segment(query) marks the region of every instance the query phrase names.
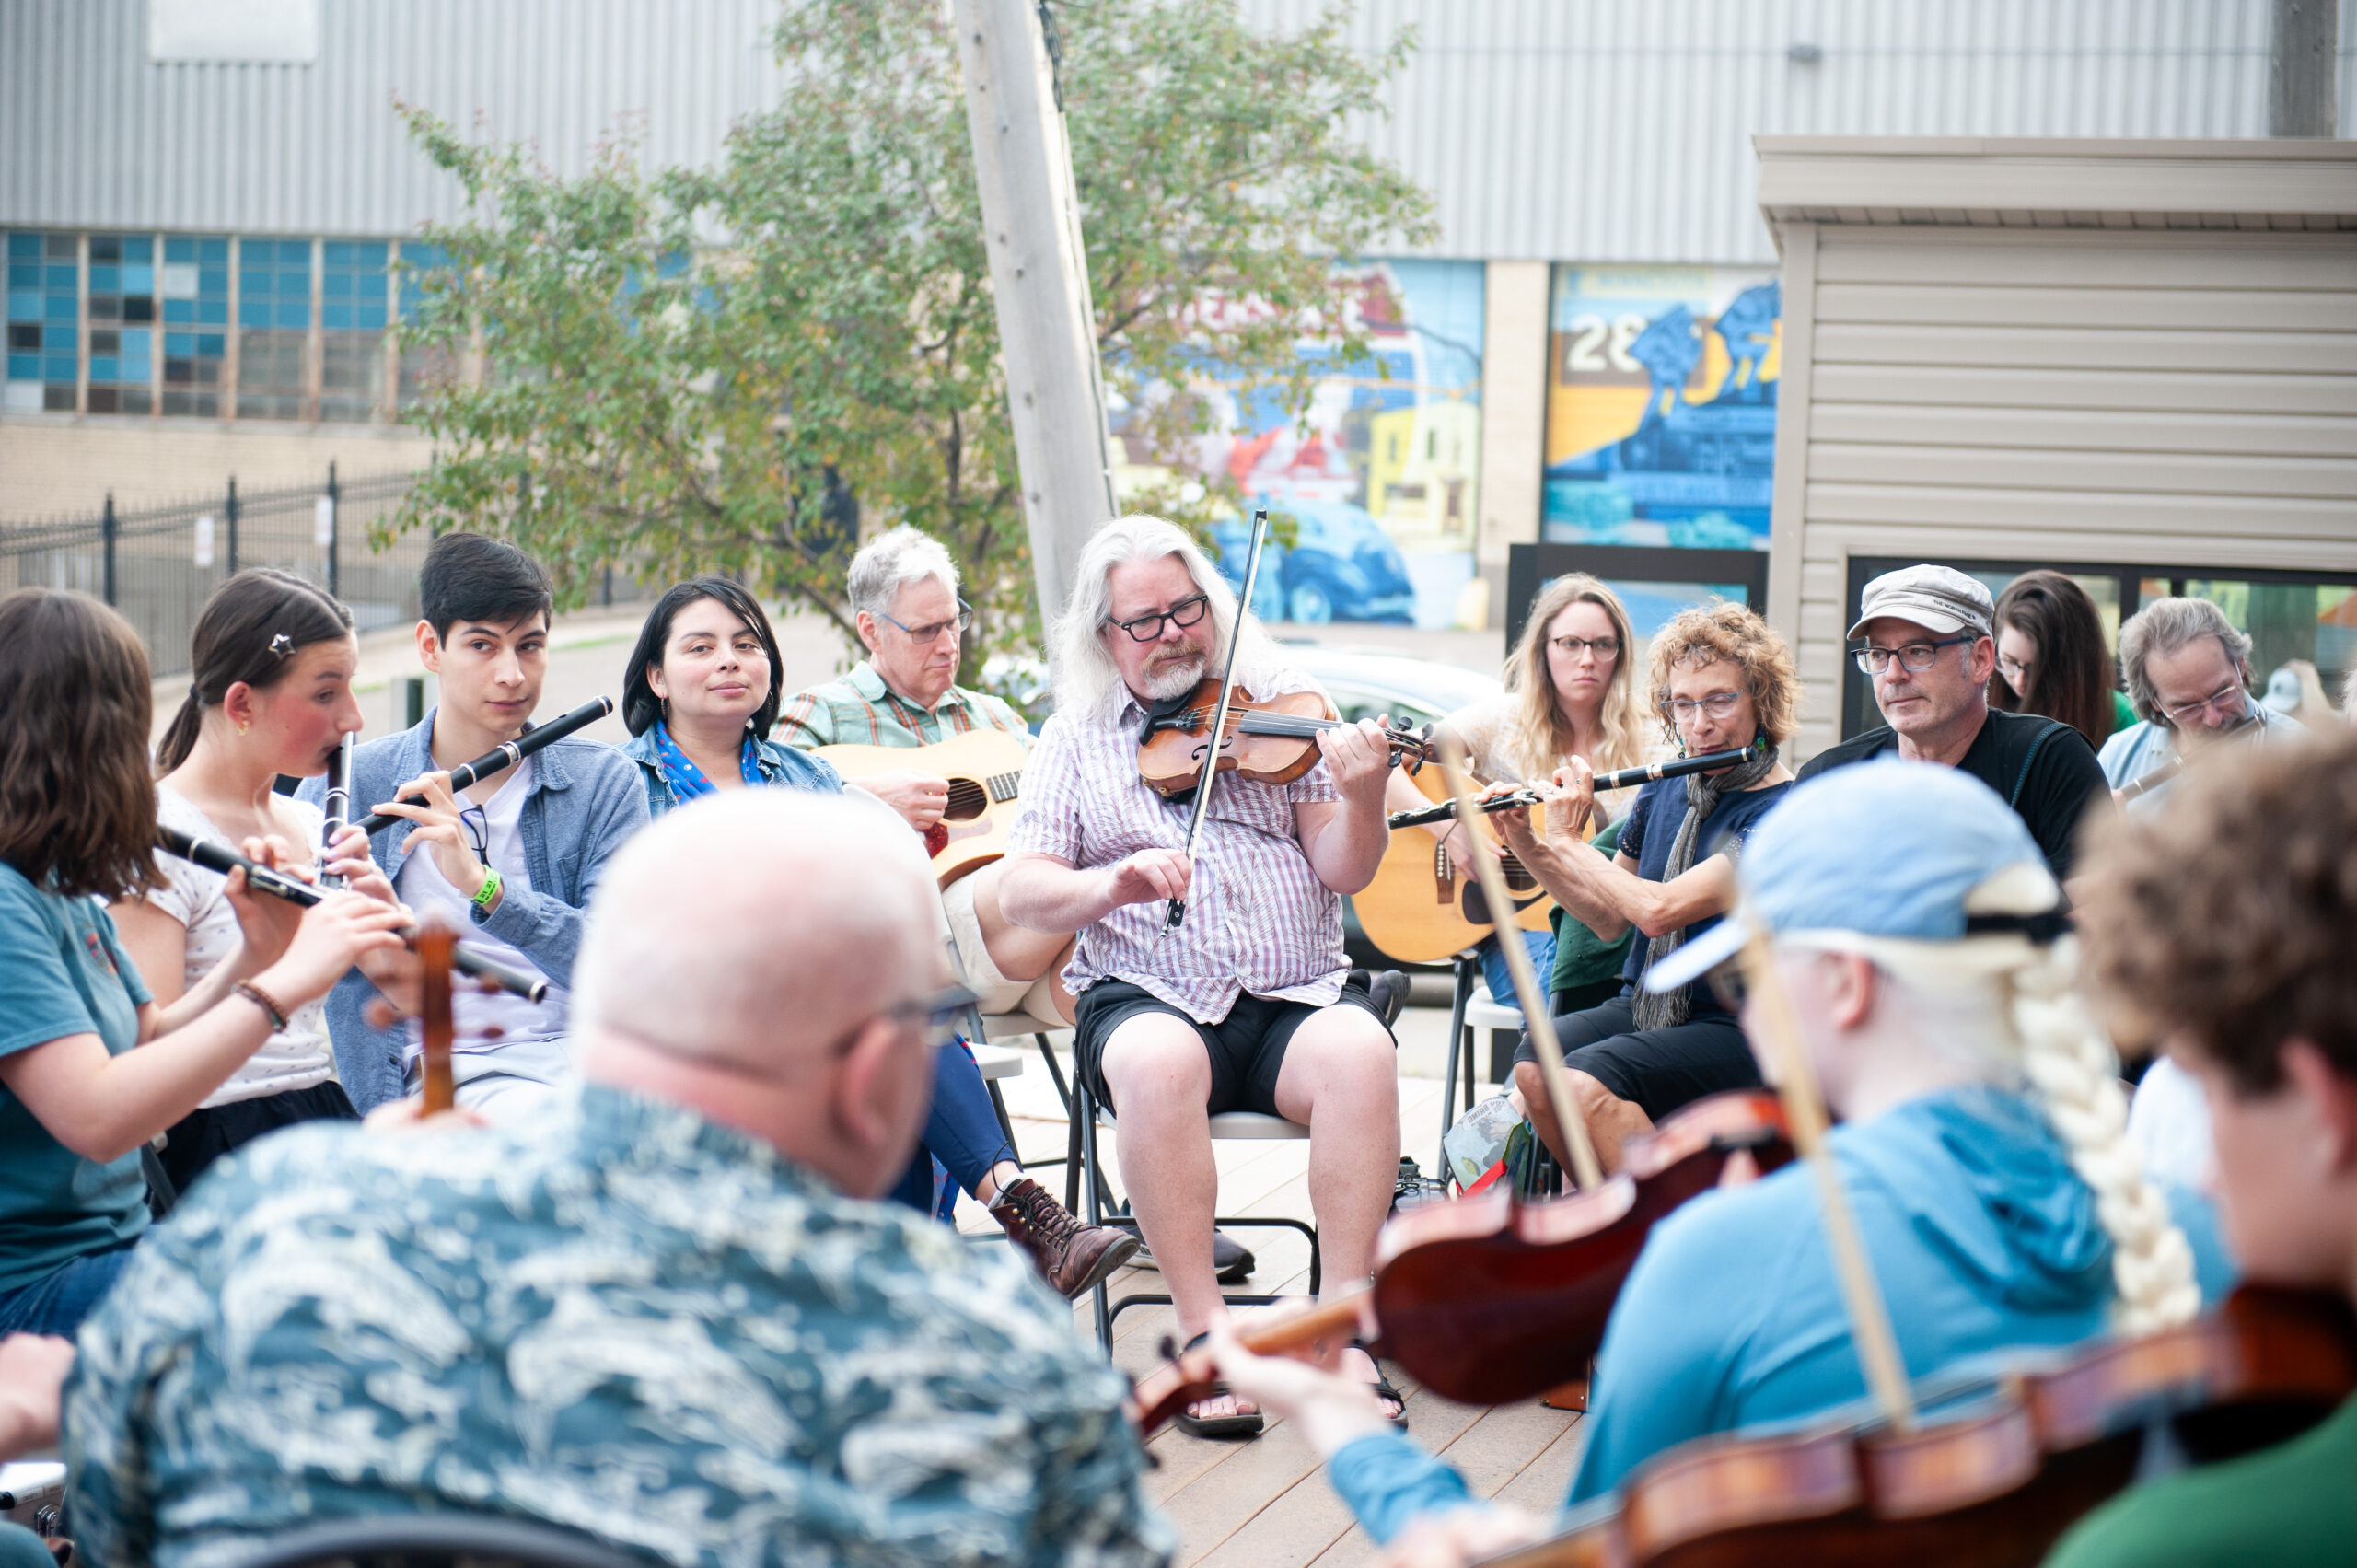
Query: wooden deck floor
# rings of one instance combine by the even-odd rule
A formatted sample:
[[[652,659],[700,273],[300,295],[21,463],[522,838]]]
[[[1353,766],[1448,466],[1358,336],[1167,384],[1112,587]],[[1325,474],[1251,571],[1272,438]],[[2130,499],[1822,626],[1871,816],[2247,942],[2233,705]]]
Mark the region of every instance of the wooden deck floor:
[[[1167,1429],[1149,1445],[1157,1467],[1149,1479],[1151,1494],[1177,1526],[1183,1542],[1178,1562],[1276,1568],[1315,1563],[1326,1568],[1374,1561],[1378,1553],[1330,1488],[1308,1446],[1283,1423],[1272,1422],[1260,1439],[1243,1443],[1198,1440]],[[1385,1372],[1408,1396],[1411,1435],[1453,1462],[1477,1492],[1547,1515],[1561,1505],[1582,1439],[1578,1417],[1531,1402],[1493,1408],[1459,1406],[1417,1388],[1398,1366],[1387,1363]],[[1214,1145],[1222,1179],[1219,1213],[1312,1218],[1306,1183],[1307,1144],[1233,1142]],[[1067,1127],[1047,1075],[1033,1053],[1023,1075],[1002,1084],[1026,1158],[1062,1153]],[[1257,1254],[1257,1272],[1234,1294],[1306,1294],[1308,1246],[1297,1233],[1255,1227],[1231,1233]],[[1430,1173],[1434,1158],[1442,1084],[1435,1077],[1403,1076],[1400,1086],[1403,1146]],[[1136,1307],[1117,1318],[1114,1361],[1132,1374],[1143,1374],[1160,1362],[1157,1346],[1175,1328],[1168,1307]],[[1400,1020],[1403,1074],[1435,1063],[1446,1013],[1413,1007]],[[1157,1273],[1124,1269],[1110,1283],[1111,1295],[1162,1289]],[[995,1225],[969,1201],[960,1209],[961,1226],[980,1233]],[[1075,1331],[1093,1337],[1093,1314],[1086,1298],[1075,1307]],[[1120,1188],[1110,1134],[1102,1144],[1110,1179]],[[1035,1173],[1062,1196],[1062,1167]]]

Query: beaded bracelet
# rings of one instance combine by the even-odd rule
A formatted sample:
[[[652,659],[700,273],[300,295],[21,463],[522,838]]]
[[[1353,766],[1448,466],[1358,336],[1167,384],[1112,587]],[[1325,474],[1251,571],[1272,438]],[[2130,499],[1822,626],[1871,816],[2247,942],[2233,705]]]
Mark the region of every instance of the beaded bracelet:
[[[274,1032],[283,1032],[289,1027],[287,1015],[275,1000],[259,987],[248,981],[240,981],[233,984],[233,992],[262,1009],[271,1020]]]

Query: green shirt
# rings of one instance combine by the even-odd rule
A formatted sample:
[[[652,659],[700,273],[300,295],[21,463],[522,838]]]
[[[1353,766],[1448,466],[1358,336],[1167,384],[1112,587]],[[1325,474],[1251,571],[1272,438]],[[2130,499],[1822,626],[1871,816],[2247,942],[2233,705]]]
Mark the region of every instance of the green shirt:
[[[76,1034],[96,1033],[111,1056],[134,1049],[138,1036],[137,1010],[151,994],[120,944],[111,919],[93,897],[68,897],[38,889],[15,868],[0,863],[0,1058]],[[136,1151],[100,1166],[65,1148],[11,1091],[0,1085],[0,1292],[23,1288],[80,1257],[102,1252],[135,1240],[146,1225],[145,1186]]]
[[[1588,986],[1617,977],[1623,967],[1635,927],[1627,928],[1618,938],[1607,943],[1559,904],[1551,914],[1555,940],[1554,961],[1548,987],[1550,994]],[[1590,842],[1608,861],[1615,857],[1621,830],[1627,819],[1625,812]]]
[[[773,737],[781,743],[803,750],[841,744],[906,747],[934,744],[977,729],[994,728],[1018,735],[1028,747],[1031,735],[1023,718],[1003,699],[953,685],[930,713],[893,692],[870,663],[863,662],[843,677],[798,692],[783,705]]]
[[[2357,1399],[2351,1399],[2324,1423],[2295,1439],[2243,1458],[2202,1467],[2137,1487],[2081,1520],[2047,1560],[2047,1568],[2235,1568],[2247,1563],[2289,1568],[2348,1563],[2357,1552]]]
[[[2140,722],[2132,703],[2125,694],[2115,690],[2110,694],[2113,715],[2112,733],[2116,733],[2131,728]]]

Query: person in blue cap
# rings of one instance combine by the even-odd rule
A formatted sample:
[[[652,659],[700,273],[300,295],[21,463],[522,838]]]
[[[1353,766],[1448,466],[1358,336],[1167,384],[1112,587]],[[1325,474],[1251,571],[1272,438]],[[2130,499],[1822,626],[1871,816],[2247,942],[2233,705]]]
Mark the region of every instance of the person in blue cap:
[[[1829,1141],[1911,1378],[2117,1332],[2132,1335],[2184,1320],[2232,1283],[2213,1217],[2199,1196],[2156,1189],[2127,1144],[2116,1056],[2075,997],[2075,946],[2061,915],[2061,894],[2037,842],[2001,798],[1969,774],[1886,761],[1857,764],[1800,786],[1754,830],[1738,870],[1738,911],[1647,976],[1657,986],[1711,978],[1759,1036],[1729,963],[1751,931],[1764,932],[1828,1101],[1843,1121]],[[1795,1165],[1750,1184],[1701,1196],[1657,1225],[1617,1302],[1596,1363],[1585,1446],[1570,1493],[1574,1504],[1615,1492],[1643,1462],[1690,1438],[1817,1416],[1863,1400],[1866,1391],[1808,1171]],[[1213,1337],[1222,1375],[1234,1389],[1294,1421],[1329,1460],[1330,1480],[1370,1533],[1417,1563],[1463,1561],[1542,1534],[1540,1522],[1477,1503],[1460,1476],[1391,1430],[1363,1392],[1318,1367],[1249,1354],[1225,1332]]]

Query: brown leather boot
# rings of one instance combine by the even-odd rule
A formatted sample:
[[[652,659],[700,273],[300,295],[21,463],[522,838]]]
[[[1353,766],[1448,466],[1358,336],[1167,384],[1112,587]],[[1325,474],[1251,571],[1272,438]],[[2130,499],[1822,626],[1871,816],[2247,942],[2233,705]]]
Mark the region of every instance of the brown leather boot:
[[[1073,1299],[1110,1275],[1136,1251],[1140,1244],[1137,1236],[1118,1227],[1083,1225],[1034,1180],[1026,1176],[1001,1189],[989,1209],[1014,1242],[1024,1249],[1051,1285]]]

